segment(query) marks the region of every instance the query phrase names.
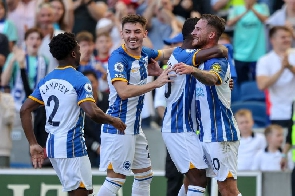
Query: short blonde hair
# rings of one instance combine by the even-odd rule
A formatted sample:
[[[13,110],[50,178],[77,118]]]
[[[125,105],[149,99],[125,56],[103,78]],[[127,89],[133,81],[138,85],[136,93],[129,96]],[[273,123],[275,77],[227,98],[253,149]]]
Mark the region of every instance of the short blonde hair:
[[[271,124],[273,125],[269,125],[268,128],[267,126],[264,132],[265,137],[269,136],[274,130],[278,130],[283,131],[283,127],[279,125],[275,124]]]
[[[242,109],[238,110],[235,114],[235,118],[240,117],[248,116],[252,118],[250,119],[253,119],[252,112],[250,110],[246,109]]]

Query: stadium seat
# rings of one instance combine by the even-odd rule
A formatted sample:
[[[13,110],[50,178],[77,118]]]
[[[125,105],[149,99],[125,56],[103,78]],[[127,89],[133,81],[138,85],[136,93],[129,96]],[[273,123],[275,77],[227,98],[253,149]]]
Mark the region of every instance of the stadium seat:
[[[254,128],[262,128],[266,127],[269,123],[268,117],[266,111],[266,106],[265,102],[257,101],[240,101],[232,104],[231,109],[232,107],[232,112],[235,114],[238,110],[243,109],[247,109],[251,111],[253,116],[254,122]]]
[[[257,85],[256,81],[248,81],[250,82],[245,82],[241,84],[240,89],[240,100],[243,101],[260,101],[264,102],[265,100],[265,93],[263,91],[259,90]]]

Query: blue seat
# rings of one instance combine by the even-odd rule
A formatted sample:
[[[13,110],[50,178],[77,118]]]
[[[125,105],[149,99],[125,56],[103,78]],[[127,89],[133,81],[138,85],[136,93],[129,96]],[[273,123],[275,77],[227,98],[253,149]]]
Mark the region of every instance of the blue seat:
[[[265,102],[257,101],[239,101],[241,102],[236,102],[231,105],[232,112],[235,114],[238,110],[242,109],[246,109],[251,110],[254,121],[254,128],[262,128],[266,127],[269,123],[268,114],[267,116],[266,110],[266,106]]]
[[[265,101],[265,93],[262,91],[258,89],[257,82],[255,81],[248,81],[250,82],[245,82],[241,84],[240,89],[240,100],[243,101]]]

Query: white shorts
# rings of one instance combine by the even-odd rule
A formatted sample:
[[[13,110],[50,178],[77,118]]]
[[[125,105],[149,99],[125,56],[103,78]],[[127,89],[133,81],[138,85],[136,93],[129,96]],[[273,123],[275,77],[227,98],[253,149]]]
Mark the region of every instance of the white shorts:
[[[81,156],[83,157],[67,158],[49,158],[51,162],[53,167],[56,172],[63,187],[63,191],[68,192],[74,190],[75,190],[80,187],[85,188],[88,190],[92,190],[92,176],[90,160],[89,160],[88,156]]]
[[[202,169],[208,168],[208,166],[205,161],[204,158],[204,154],[201,143],[197,134],[193,132],[172,133],[166,132],[162,132],[162,136],[172,160],[174,163],[179,172],[183,173],[183,174],[187,173],[189,169],[195,168]]]
[[[144,134],[141,129],[140,133],[135,135],[131,134],[120,135],[120,134],[101,133],[100,159],[100,166],[99,171],[105,171],[108,169],[113,169],[115,173],[119,173],[125,175],[130,175],[132,169],[141,169],[150,167],[151,165],[150,157],[148,147],[148,143]]]
[[[202,142],[204,153],[208,161],[207,162],[209,166],[209,167],[206,171],[207,178],[208,177],[214,177],[216,180],[221,181],[225,181],[227,177],[232,177],[237,180],[237,165],[238,155],[239,141],[234,141],[236,142]]]

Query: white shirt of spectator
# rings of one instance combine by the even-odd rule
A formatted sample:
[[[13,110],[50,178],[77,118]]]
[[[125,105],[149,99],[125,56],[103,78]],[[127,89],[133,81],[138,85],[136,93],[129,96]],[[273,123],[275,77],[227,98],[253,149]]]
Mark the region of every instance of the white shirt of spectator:
[[[240,143],[238,157],[238,169],[239,171],[246,170],[251,170],[251,169],[253,162],[253,158],[260,150],[264,150],[266,146],[266,142],[265,137],[263,134],[259,133],[253,133],[253,135],[246,138],[245,137],[241,137],[240,139]]]
[[[269,93],[270,107],[270,120],[286,120],[290,119],[291,115],[291,109],[292,103],[295,98],[295,91],[290,89],[295,86],[295,77],[293,73],[289,70],[285,69],[279,79],[273,85],[268,88]],[[257,63],[256,72],[256,76],[271,76],[278,72],[282,65],[282,58],[275,53],[274,51],[270,51],[270,52],[260,58]],[[291,53],[289,56],[289,63],[294,66],[295,64],[295,53]]]
[[[281,171],[280,162],[282,158],[282,153],[278,150],[275,152],[268,152],[264,149],[260,151],[259,151],[254,158],[254,161],[252,166],[252,170],[267,171]],[[292,154],[288,154],[288,164],[287,169],[292,169],[293,167],[292,157],[290,155]]]

